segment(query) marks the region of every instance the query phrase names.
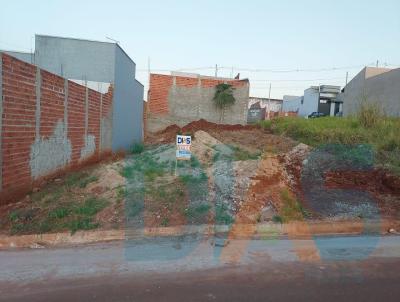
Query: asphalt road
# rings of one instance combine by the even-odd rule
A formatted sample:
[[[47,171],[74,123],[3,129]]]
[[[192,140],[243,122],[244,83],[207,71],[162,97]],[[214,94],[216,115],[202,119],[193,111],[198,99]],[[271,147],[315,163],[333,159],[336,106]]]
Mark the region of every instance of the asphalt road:
[[[154,238],[150,240],[99,244],[85,246],[50,249],[7,251],[0,252],[0,301],[7,301],[383,301],[400,301],[400,237],[352,237],[322,238],[311,240],[238,240],[225,243],[221,239],[188,237],[168,239]]]

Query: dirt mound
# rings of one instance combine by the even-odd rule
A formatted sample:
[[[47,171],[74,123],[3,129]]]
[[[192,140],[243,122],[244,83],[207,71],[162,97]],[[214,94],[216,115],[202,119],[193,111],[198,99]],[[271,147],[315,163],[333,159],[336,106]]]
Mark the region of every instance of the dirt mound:
[[[192,151],[195,155],[202,163],[207,165],[210,161],[215,151],[212,147],[216,145],[220,145],[222,143],[210,135],[206,132],[201,130],[198,131],[196,131],[194,135],[195,140],[194,138],[192,145]]]
[[[148,144],[167,143],[171,143],[175,141],[176,135],[180,133],[184,134],[188,133],[192,134],[200,130],[207,131],[229,131],[248,130],[252,130],[260,127],[256,125],[249,125],[233,124],[235,125],[219,124],[209,122],[201,118],[200,120],[192,122],[182,127],[182,128],[175,124],[171,125],[160,131],[155,133],[148,133],[144,142]]]
[[[256,125],[246,125],[236,124],[232,125],[224,124],[218,124],[206,121],[207,120],[201,119],[200,120],[191,122],[183,127],[181,128],[182,132],[195,132],[199,130],[207,131],[208,130],[227,130],[231,131],[240,130],[249,130],[257,128],[260,128]]]

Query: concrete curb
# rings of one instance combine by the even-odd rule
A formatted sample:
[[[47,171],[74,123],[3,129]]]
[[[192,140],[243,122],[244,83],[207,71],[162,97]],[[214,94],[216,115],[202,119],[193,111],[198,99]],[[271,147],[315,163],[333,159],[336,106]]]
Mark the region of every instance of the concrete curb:
[[[80,231],[72,235],[70,232],[43,234],[23,235],[14,236],[0,235],[0,249],[21,248],[39,248],[93,243],[98,242],[129,240],[140,239],[159,236],[178,236],[187,235],[222,236],[231,239],[270,239],[279,238],[286,236],[291,239],[308,239],[315,236],[355,235],[366,234],[387,234],[389,229],[400,230],[400,221],[386,220],[381,221],[371,221],[365,222],[361,221],[309,222],[294,222],[286,224],[266,223],[254,225],[250,224],[235,225],[231,226],[223,225],[204,225],[192,226],[188,225],[173,227],[145,228],[138,230],[106,230]]]

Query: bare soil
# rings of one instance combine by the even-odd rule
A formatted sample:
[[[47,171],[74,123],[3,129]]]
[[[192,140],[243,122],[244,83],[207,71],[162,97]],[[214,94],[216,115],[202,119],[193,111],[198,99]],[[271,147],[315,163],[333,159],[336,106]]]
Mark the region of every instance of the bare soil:
[[[78,227],[110,229],[127,227],[127,213],[133,210],[135,227],[159,227],[209,223],[233,224],[231,235],[242,231],[239,225],[254,225],[265,221],[286,222],[290,220],[325,219],[358,219],[377,214],[394,219],[400,219],[400,178],[380,169],[354,170],[338,169],[319,169],[321,164],[330,167],[330,158],[323,154],[310,160],[312,148],[286,137],[271,134],[256,126],[230,125],[219,125],[200,120],[180,128],[174,124],[155,134],[148,134],[145,140],[146,148],[143,153],[112,161],[104,162],[52,180],[42,187],[38,188],[19,201],[0,208],[0,232],[18,234],[61,231],[66,229],[80,214],[75,209],[80,207],[90,212],[90,223]],[[193,135],[192,151],[193,161],[175,163],[175,138],[177,133]],[[103,207],[93,210],[85,208],[87,200],[92,199],[105,202]],[[363,195],[377,201],[377,205],[362,199]],[[58,208],[67,208],[69,214],[65,218]],[[142,183],[142,188],[134,188],[139,175]],[[142,196],[137,200],[130,200],[131,196]],[[52,216],[54,211],[58,213],[57,220]],[[43,227],[43,222],[52,224]]]

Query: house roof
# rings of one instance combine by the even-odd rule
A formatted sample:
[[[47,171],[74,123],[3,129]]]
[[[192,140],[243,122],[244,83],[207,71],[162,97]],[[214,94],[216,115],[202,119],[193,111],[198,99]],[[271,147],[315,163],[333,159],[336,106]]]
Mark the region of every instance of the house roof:
[[[261,109],[261,107],[260,102],[257,102],[253,104],[250,106],[250,109]]]

